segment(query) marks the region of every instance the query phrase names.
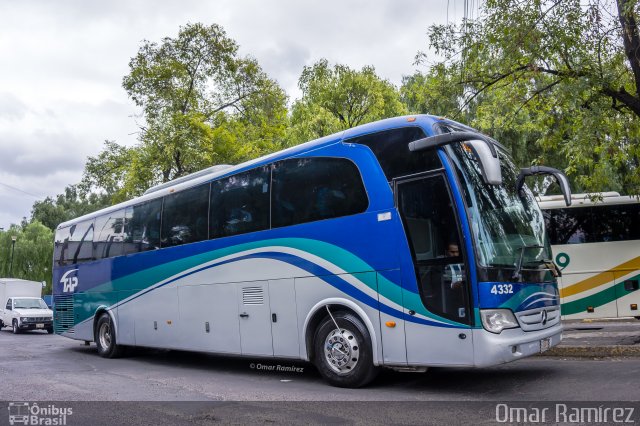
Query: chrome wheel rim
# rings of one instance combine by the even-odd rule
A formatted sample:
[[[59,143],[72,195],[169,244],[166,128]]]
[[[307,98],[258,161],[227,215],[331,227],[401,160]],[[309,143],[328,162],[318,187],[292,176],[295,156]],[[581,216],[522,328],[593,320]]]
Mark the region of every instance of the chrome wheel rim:
[[[341,330],[335,329],[325,338],[324,351],[325,359],[330,368],[336,373],[340,375],[348,374],[355,369],[359,359],[359,354],[360,344],[355,335],[348,330],[344,329]]]
[[[102,348],[106,349],[110,348],[112,340],[111,333],[111,327],[109,322],[105,322],[100,326],[99,333],[99,338],[100,344]]]

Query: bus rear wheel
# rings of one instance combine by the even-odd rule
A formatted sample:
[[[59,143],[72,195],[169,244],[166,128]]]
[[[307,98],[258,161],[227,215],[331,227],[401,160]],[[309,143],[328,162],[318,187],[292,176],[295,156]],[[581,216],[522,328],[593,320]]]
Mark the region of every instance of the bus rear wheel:
[[[95,340],[98,352],[99,355],[105,358],[116,358],[122,355],[123,351],[122,346],[116,344],[116,331],[110,316],[105,313],[99,319],[96,325],[95,336]]]
[[[373,357],[371,340],[366,327],[359,318],[349,312],[336,312],[333,316],[335,323],[331,317],[325,318],[317,328],[314,341],[314,362],[321,375],[333,386],[351,388],[356,388],[364,386],[369,383],[376,377],[378,370],[373,364]],[[337,322],[339,329],[335,328]]]

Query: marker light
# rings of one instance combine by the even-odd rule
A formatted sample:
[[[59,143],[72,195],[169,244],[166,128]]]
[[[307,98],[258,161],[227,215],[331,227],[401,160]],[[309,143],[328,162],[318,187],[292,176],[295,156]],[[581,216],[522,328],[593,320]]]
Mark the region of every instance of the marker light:
[[[415,122],[416,120],[416,118],[414,117],[408,117],[407,120],[407,122]]]
[[[394,328],[396,326],[396,322],[392,321],[387,321],[385,324],[386,326],[390,328]]]
[[[511,310],[507,309],[486,309],[480,311],[481,318],[483,326],[487,331],[498,334],[504,329],[515,328],[519,326],[516,319]]]

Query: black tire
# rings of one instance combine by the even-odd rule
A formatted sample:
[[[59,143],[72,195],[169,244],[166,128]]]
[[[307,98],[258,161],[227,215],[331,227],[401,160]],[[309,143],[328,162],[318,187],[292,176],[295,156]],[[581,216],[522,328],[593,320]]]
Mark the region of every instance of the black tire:
[[[53,328],[48,328],[46,329],[48,334],[53,334],[54,332]]]
[[[98,353],[101,357],[108,358],[116,358],[122,355],[123,351],[123,347],[117,344],[115,327],[114,326],[110,316],[106,312],[100,316],[96,325],[94,338],[97,347]]]
[[[17,320],[15,318],[12,322],[12,330],[13,334],[20,334],[21,330],[19,329]]]
[[[314,339],[314,362],[319,372],[328,383],[336,387],[355,388],[364,386],[372,381],[377,376],[379,369],[373,365],[373,356],[370,336],[365,326],[357,316],[347,312],[335,312],[333,316],[341,330],[339,334],[332,319],[328,316],[321,322],[316,331]]]

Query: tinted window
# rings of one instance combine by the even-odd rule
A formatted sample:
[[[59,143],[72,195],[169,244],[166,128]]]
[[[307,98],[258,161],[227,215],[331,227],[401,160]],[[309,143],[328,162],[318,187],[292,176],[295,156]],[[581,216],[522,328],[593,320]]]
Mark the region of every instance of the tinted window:
[[[417,127],[406,127],[362,136],[344,141],[346,142],[366,145],[371,149],[377,158],[389,182],[394,178],[413,174],[442,167],[436,150],[429,150],[413,152],[409,151],[408,144],[413,141],[424,138],[426,136],[422,129]]]
[[[164,198],[164,204],[162,216],[162,247],[167,247],[200,241],[208,238],[207,232],[208,228],[208,213],[209,185],[208,184],[188,189],[169,195]]]
[[[123,253],[124,227],[124,210],[119,210],[97,217],[95,221],[94,256],[97,259],[107,258],[122,255]]]
[[[138,245],[133,242],[132,232],[132,228],[133,206],[130,206],[124,209],[124,219],[123,228],[124,226],[123,235],[123,253],[126,254],[134,253],[139,251]]]
[[[158,249],[160,248],[160,232],[162,203],[162,199],[156,199],[128,208],[125,212],[125,231],[126,235],[124,247],[125,253],[133,253]]]
[[[282,161],[274,165],[273,174],[273,194],[272,227],[279,227],[355,214],[365,211],[368,205],[368,198],[358,169],[351,161],[339,158],[302,158]]]
[[[69,228],[69,232],[68,249],[65,253],[65,264],[86,262],[93,259],[93,249],[92,245],[94,225],[93,221],[87,221],[72,225]]]
[[[592,207],[569,208],[548,210],[543,211],[547,228],[550,236],[551,244],[571,244],[597,242],[634,240],[640,239],[640,204],[628,204],[626,205],[603,205]]]
[[[69,238],[70,236],[70,227],[67,227],[56,230],[55,236],[54,251],[54,262],[59,265],[64,265],[65,263],[64,259],[67,255]]]
[[[543,213],[551,244],[570,244],[583,243],[587,242],[587,236],[590,234],[591,222],[590,210],[586,208],[575,208],[571,209],[544,210]]]
[[[640,239],[640,204],[627,204],[625,205],[608,205],[592,208],[593,222],[593,241],[614,241],[635,240]]]
[[[269,195],[270,177],[269,166],[259,168],[232,176],[213,182],[211,189],[210,230],[211,238],[217,238],[268,229],[270,205]]]

